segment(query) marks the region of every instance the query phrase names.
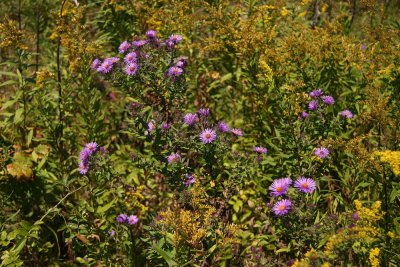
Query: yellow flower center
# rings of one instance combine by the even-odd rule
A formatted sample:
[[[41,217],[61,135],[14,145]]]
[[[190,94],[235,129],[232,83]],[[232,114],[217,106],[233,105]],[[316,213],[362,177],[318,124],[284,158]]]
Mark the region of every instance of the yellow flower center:
[[[284,206],[283,204],[279,206],[279,210],[282,211],[285,209],[285,204]]]

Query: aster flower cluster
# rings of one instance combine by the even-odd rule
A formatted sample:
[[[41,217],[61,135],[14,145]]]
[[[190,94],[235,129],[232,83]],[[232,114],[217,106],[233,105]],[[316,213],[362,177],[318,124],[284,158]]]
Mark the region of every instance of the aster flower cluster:
[[[113,70],[116,63],[120,61],[122,62],[120,68],[124,71],[126,75],[131,76],[135,75],[141,66],[141,62],[149,58],[149,54],[145,53],[144,47],[148,46],[152,48],[159,48],[164,47],[170,51],[174,49],[176,45],[182,41],[182,36],[176,34],[170,35],[163,43],[158,39],[156,31],[152,30],[148,30],[146,33],[146,39],[139,39],[131,42],[127,41],[123,41],[118,47],[119,57],[106,58],[102,60],[95,58],[91,65],[91,68],[96,71],[103,74],[108,74]],[[183,73],[183,69],[187,66],[187,58],[178,58],[174,66],[170,66],[166,74],[171,77],[175,78]]]
[[[123,224],[134,225],[138,223],[139,219],[136,215],[131,215],[129,216],[125,214],[120,214],[116,217],[116,221],[120,224]]]
[[[285,178],[275,179],[269,188],[271,196],[276,197],[281,197],[287,194],[289,188],[293,182],[289,176]],[[298,190],[299,192],[308,194],[313,192],[316,188],[316,184],[314,180],[310,178],[302,177],[298,177],[294,184],[294,188]],[[281,199],[273,206],[272,210],[276,216],[282,216],[288,213],[292,206],[291,200],[287,199]]]
[[[235,137],[243,136],[242,130],[234,128],[232,130],[228,125],[228,124],[220,120],[216,125],[209,121],[210,115],[210,108],[203,107],[194,112],[183,114],[182,121],[182,125],[185,125],[189,131],[190,135],[194,134],[197,136],[196,140],[205,147],[211,146],[216,143],[217,137],[221,136],[220,137],[222,142],[226,141],[225,137],[231,136],[233,141]],[[176,164],[183,161],[182,157],[180,153],[181,152],[171,151],[165,157],[167,164],[171,167]],[[195,180],[195,176],[190,173],[184,176],[183,180],[183,184],[187,186],[193,184]],[[262,147],[258,147],[255,151],[261,155],[265,154],[267,152],[266,148]],[[167,123],[163,123],[165,124],[165,128],[163,125],[163,128],[167,129],[171,126]]]
[[[87,143],[83,149],[81,150],[80,155],[79,171],[81,174],[85,174],[88,172],[89,168],[89,160],[92,155],[98,150],[98,144],[95,142],[89,142],[91,143]]]
[[[309,103],[308,106],[308,110],[313,111],[317,110],[320,106],[322,101],[323,104],[327,106],[332,105],[336,102],[335,101],[333,97],[329,95],[323,95],[323,93],[322,89],[317,89],[310,92],[309,95],[312,99]],[[308,117],[308,113],[307,112],[303,112],[301,115],[302,118],[304,118]]]
[[[219,121],[215,130],[213,128],[207,127],[202,130],[199,136],[200,139],[203,144],[209,144],[215,141],[217,137],[217,132],[224,133],[231,132],[233,136],[242,136],[243,134],[241,130],[236,128],[230,129],[228,125],[224,121]],[[184,115],[183,119],[183,123],[189,127],[193,127],[203,120],[201,119],[204,118],[204,122],[208,125],[208,121],[206,119],[210,114],[210,110],[207,108],[200,108],[197,113],[188,113]]]

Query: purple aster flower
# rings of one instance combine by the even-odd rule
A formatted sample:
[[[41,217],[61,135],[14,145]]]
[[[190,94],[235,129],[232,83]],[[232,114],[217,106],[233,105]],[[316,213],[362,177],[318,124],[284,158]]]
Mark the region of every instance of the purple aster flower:
[[[124,59],[125,63],[132,63],[136,62],[137,58],[137,54],[135,52],[131,52],[127,54]]]
[[[218,131],[219,131],[223,133],[228,132],[230,130],[228,125],[224,122],[223,121],[219,121],[217,127]]]
[[[310,115],[308,113],[304,111],[304,112],[301,113],[301,118],[305,119]]]
[[[97,69],[98,72],[105,74],[111,71],[111,70],[113,66],[113,62],[109,59],[105,59],[103,62]]]
[[[341,111],[339,114],[342,118],[343,117],[350,119],[353,118],[353,115],[351,111],[346,109],[346,110]]]
[[[321,98],[324,103],[324,104],[329,105],[335,104],[333,103],[335,102],[333,97],[328,95],[326,96],[321,96]]]
[[[316,188],[316,184],[314,180],[310,178],[302,177],[300,177],[295,181],[294,186],[298,191],[305,193],[312,193]]]
[[[187,187],[188,186],[194,183],[195,182],[195,178],[193,174],[185,174],[185,178],[184,183]]]
[[[184,62],[180,61],[178,61],[175,65],[175,67],[182,68],[184,68],[185,67]]]
[[[291,208],[292,204],[290,200],[286,199],[284,199],[277,202],[272,209],[276,216],[282,216],[288,213],[288,212]]]
[[[361,45],[361,50],[364,51],[367,49],[367,46],[364,44]]]
[[[113,228],[110,232],[109,230],[109,235],[110,237],[114,237],[116,233],[116,232]]]
[[[155,127],[153,123],[154,122],[149,122],[148,125],[148,130],[149,132],[153,131]]]
[[[308,109],[311,110],[317,110],[318,106],[318,102],[316,100],[312,100],[308,105]]]
[[[322,159],[326,158],[329,154],[329,150],[323,147],[319,147],[314,150],[314,155],[320,158],[321,159]]]
[[[131,63],[127,65],[125,69],[126,74],[130,76],[135,74],[137,72],[138,66],[136,63]]]
[[[209,115],[209,108],[202,108],[198,110],[199,115],[206,117],[210,116]]]
[[[177,153],[173,153],[167,157],[168,163],[170,163],[170,164],[179,162],[181,160],[181,156]]]
[[[147,40],[139,40],[137,41],[133,41],[133,45],[137,48],[139,48],[147,44]]]
[[[122,54],[126,52],[131,46],[131,44],[129,42],[125,41],[121,43],[119,47],[119,53]]]
[[[175,43],[168,39],[161,45],[163,45],[170,49],[174,49],[175,45],[173,44]]]
[[[166,122],[162,123],[161,129],[162,128],[164,130],[168,130],[169,128],[169,124]]]
[[[116,221],[121,224],[126,222],[128,218],[129,217],[125,214],[121,214],[116,217]]]
[[[97,149],[98,148],[98,144],[95,142],[89,142],[91,143],[87,143],[85,146],[85,149],[87,149],[89,153],[90,154],[94,153]]]
[[[96,58],[96,60],[95,58],[91,65],[91,67],[93,70],[97,70],[101,65],[101,61],[100,60]]]
[[[236,136],[242,136],[243,134],[241,130],[236,128],[232,128],[234,129],[231,129],[231,132]]]
[[[197,114],[189,113],[188,113],[184,116],[183,120],[185,124],[189,126],[193,126],[198,120],[198,118]]]
[[[359,215],[357,213],[353,213],[352,215],[352,219],[355,221],[358,221],[359,219]]]
[[[322,89],[316,89],[309,93],[309,96],[313,98],[321,96],[323,93]]]
[[[127,219],[127,223],[130,225],[134,225],[139,221],[138,217],[134,215],[130,215]]]
[[[182,39],[182,36],[175,34],[174,34],[168,37],[169,42],[170,40],[173,44],[177,44],[182,41],[183,37]]]
[[[181,75],[183,72],[183,70],[181,68],[173,66],[174,67],[170,67],[168,70],[168,76],[173,76],[173,77]]]
[[[119,61],[121,59],[117,57],[112,57],[107,59],[111,61],[110,62],[114,63],[113,64]]]
[[[203,130],[200,135],[200,138],[203,144],[213,143],[211,142],[215,141],[216,137],[217,136],[215,131],[211,129],[208,128],[208,129]]]
[[[87,163],[88,160],[90,155],[93,153],[91,152],[86,148],[83,148],[80,153],[80,158],[83,163]]]
[[[286,194],[287,191],[292,182],[292,180],[288,177],[286,178],[275,179],[269,188],[270,192],[271,190],[271,195],[276,197],[279,196]]]
[[[263,147],[259,146],[261,147],[254,147],[253,151],[259,154],[266,154],[267,152],[267,148]]]
[[[149,30],[146,32],[146,36],[150,39],[155,39],[157,35],[156,31],[154,30]]]
[[[88,165],[83,162],[80,162],[79,167],[79,172],[82,174],[86,174],[88,171]]]

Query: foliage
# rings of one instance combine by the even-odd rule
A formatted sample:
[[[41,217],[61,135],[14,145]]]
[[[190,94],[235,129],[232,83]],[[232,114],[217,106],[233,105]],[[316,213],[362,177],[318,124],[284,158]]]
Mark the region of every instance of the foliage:
[[[398,1],[339,1],[317,0],[287,1],[252,0],[232,1],[185,0],[177,1],[5,0],[0,3],[0,167],[0,236],[1,266],[351,266],[398,266],[400,262],[400,179],[399,175],[400,71]]]

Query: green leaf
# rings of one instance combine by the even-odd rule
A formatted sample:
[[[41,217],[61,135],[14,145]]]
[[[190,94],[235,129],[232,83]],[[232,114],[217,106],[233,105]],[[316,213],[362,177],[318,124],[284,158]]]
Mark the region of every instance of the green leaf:
[[[115,203],[117,199],[116,198],[114,199],[110,202],[104,206],[100,207],[98,207],[97,212],[98,213],[104,213],[112,207]]]
[[[7,86],[8,85],[17,84],[18,82],[13,80],[9,80],[5,82],[1,84],[0,83],[0,87]]]
[[[18,123],[18,122],[22,121],[22,117],[21,119],[24,110],[25,109],[22,108],[18,109],[15,113],[14,119],[14,123]]]
[[[153,245],[153,249],[167,262],[168,266],[178,266],[178,265],[173,259],[174,255],[170,252],[168,252],[164,250],[159,247],[158,248],[158,243],[157,245]]]
[[[276,254],[284,252],[290,252],[290,248],[286,247],[287,248],[282,248],[278,250],[275,252]]]

